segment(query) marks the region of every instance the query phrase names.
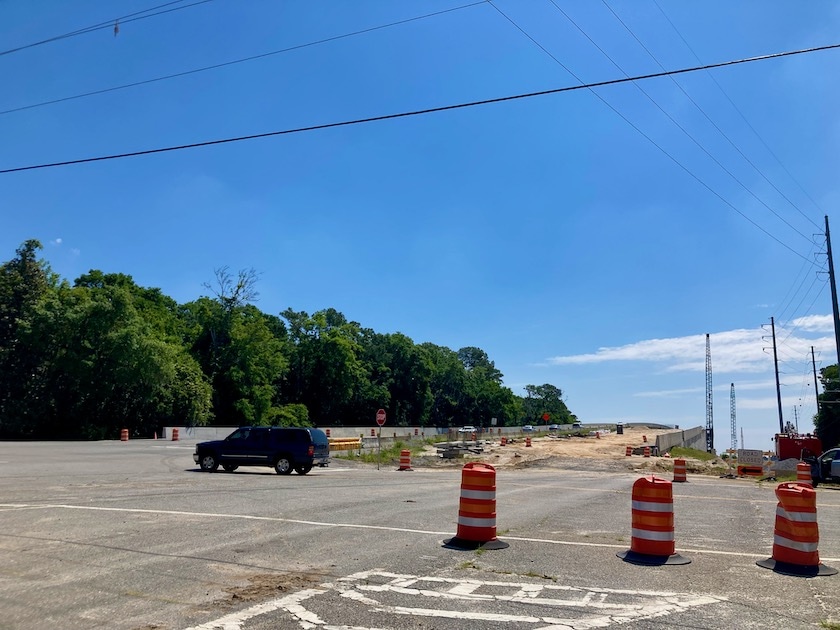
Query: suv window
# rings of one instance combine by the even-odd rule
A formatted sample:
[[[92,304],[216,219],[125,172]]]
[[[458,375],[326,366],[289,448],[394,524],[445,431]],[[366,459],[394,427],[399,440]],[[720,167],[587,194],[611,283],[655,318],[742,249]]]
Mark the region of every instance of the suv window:
[[[246,427],[247,428],[241,428],[235,431],[226,438],[226,440],[244,440],[248,438],[250,433],[251,429]]]

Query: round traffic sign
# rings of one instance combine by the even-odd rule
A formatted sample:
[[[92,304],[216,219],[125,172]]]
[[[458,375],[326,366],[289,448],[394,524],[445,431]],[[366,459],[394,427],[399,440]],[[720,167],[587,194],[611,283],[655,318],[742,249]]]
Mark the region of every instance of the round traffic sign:
[[[386,420],[386,413],[384,409],[379,409],[376,413],[376,421],[377,423],[380,427],[384,425]]]

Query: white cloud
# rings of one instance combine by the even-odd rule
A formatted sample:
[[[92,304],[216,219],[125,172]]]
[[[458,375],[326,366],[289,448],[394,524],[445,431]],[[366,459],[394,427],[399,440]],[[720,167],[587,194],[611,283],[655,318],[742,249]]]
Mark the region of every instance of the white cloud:
[[[809,332],[821,332],[834,333],[834,327],[833,316],[829,315],[811,315],[795,319],[791,323],[794,328]]]
[[[49,241],[49,244],[53,246],[59,246],[62,244],[63,240],[62,238],[57,238]]]
[[[550,365],[577,365],[624,361],[659,363],[661,371],[667,373],[690,372],[703,372],[705,367],[706,335],[691,335],[685,337],[645,340],[617,347],[602,347],[593,353],[551,357],[545,361]],[[773,367],[772,336],[769,327],[750,329],[738,329],[710,334],[711,359],[713,371],[719,373],[762,373]],[[815,338],[803,338],[801,333],[833,331],[833,321],[831,316],[813,315],[792,321],[790,332],[785,328],[776,326],[777,349],[783,344],[785,353],[788,357],[801,356],[803,361],[809,356],[811,347],[821,351],[834,352],[834,335]]]

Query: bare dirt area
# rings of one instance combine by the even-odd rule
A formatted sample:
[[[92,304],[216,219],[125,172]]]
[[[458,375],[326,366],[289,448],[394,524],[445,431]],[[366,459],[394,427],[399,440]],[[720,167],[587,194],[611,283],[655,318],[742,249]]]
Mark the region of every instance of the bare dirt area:
[[[481,461],[499,468],[529,468],[533,467],[581,470],[612,471],[671,472],[673,468],[672,458],[665,456],[652,456],[647,458],[640,455],[626,456],[626,447],[640,448],[655,445],[656,436],[671,431],[641,427],[626,427],[621,435],[614,432],[602,433],[598,437],[587,432],[568,436],[540,435],[531,437],[531,447],[526,446],[526,436],[507,437],[507,444],[502,446],[499,436],[475,442],[456,443],[468,446],[475,445],[481,452],[464,451],[463,457],[442,458],[438,451],[441,445],[429,446],[419,458],[414,458],[415,465],[444,467],[462,465],[467,461]],[[707,462],[685,457],[687,473],[718,475],[727,464],[719,459]]]

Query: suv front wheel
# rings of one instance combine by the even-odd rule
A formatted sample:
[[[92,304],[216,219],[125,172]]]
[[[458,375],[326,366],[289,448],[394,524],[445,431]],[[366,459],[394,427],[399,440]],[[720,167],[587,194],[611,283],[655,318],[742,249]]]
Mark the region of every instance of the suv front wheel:
[[[291,473],[293,469],[293,464],[289,457],[284,455],[280,455],[275,461],[274,468],[277,474],[284,475],[292,474]]]
[[[219,464],[214,455],[209,453],[206,453],[201,456],[200,460],[200,464],[201,470],[208,472],[215,472],[218,468]]]

